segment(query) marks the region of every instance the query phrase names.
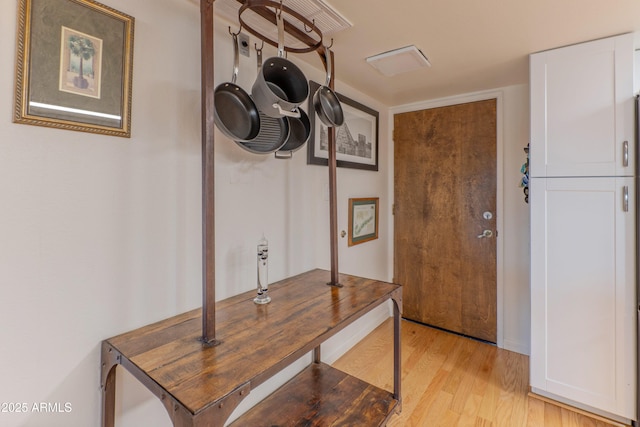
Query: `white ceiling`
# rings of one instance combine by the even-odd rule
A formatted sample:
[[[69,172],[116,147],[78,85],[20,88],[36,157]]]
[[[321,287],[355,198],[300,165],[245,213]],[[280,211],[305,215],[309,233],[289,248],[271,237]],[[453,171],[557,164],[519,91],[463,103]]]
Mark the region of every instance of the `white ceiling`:
[[[534,52],[628,32],[640,31],[640,0],[397,0],[393,1],[373,0],[323,0],[353,24],[352,28],[333,34],[336,72],[337,79],[390,106],[399,105],[528,82],[528,55]],[[431,67],[387,78],[366,63],[366,57],[413,44],[423,51],[431,63]],[[299,58],[319,68],[321,63],[314,54],[304,54]]]
[[[333,35],[336,61],[336,78],[390,106],[528,82],[528,53],[632,31],[640,30],[640,0],[397,0],[393,1],[371,0],[325,0],[352,23],[354,27]],[[386,78],[366,63],[365,57],[413,44],[423,51],[432,63],[432,67]],[[308,60],[314,59],[302,54]],[[313,64],[321,66],[317,60]]]

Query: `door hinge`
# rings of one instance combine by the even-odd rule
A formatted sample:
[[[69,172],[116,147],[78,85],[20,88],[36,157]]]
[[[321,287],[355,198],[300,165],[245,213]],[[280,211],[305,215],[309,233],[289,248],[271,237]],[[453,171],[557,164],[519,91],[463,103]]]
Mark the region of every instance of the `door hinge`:
[[[392,204],[392,215],[395,215],[395,204]]]

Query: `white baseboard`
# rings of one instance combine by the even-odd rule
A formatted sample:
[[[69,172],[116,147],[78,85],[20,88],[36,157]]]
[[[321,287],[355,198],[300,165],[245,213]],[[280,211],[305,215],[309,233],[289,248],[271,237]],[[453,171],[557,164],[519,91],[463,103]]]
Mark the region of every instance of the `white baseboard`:
[[[530,355],[530,350],[529,345],[530,344],[512,340],[504,339],[502,343],[502,347],[503,349],[519,353],[525,355]]]
[[[328,364],[332,364],[387,319],[392,316],[392,308],[391,303],[389,300],[386,304],[382,304],[344,329],[344,330],[322,344],[322,361]]]

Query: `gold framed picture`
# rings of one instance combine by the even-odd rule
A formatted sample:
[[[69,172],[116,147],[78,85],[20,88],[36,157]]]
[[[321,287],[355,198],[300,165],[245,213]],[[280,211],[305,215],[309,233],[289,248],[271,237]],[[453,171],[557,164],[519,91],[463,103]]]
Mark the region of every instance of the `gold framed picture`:
[[[131,135],[131,94],[134,29],[134,18],[93,0],[19,0],[18,21],[14,122],[18,123],[126,137]]]
[[[348,239],[348,247],[379,238],[378,237],[378,210],[379,198],[349,198]]]

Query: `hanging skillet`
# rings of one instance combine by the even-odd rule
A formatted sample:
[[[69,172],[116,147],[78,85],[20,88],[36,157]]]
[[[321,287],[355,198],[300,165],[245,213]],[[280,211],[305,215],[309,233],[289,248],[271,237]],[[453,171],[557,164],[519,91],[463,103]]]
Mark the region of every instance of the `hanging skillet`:
[[[267,154],[274,153],[284,145],[290,138],[292,127],[287,117],[276,118],[267,116],[263,112],[259,111],[260,123],[260,129],[258,134],[255,138],[245,141],[236,141],[237,144],[244,149],[255,154]],[[262,63],[262,49],[257,49],[256,45],[258,71],[259,73]],[[277,87],[272,87],[273,90],[282,95],[281,90]]]
[[[344,114],[339,100],[337,96],[330,86],[332,75],[332,57],[329,47],[324,47],[327,71],[325,85],[318,88],[313,97],[313,101],[315,112],[322,122],[324,124],[329,127],[341,126],[344,122]]]
[[[296,65],[284,57],[284,23],[281,10],[276,13],[278,36],[278,56],[267,59],[263,65],[252,88],[252,96],[259,110],[271,117],[299,117],[298,106],[309,96],[309,85],[305,75]],[[277,86],[278,90],[274,90]]]
[[[239,66],[239,55],[237,41],[237,34],[233,33],[229,30],[233,37],[234,53],[234,64],[232,81],[220,84],[214,91],[214,121],[220,131],[231,139],[238,141],[250,140],[254,138],[258,135],[260,128],[260,120],[258,108],[248,93],[236,84]]]
[[[273,153],[283,146],[287,139],[290,133],[290,128],[289,124],[285,118],[278,119],[266,116],[260,112],[261,125],[259,133],[254,139],[246,141],[236,141],[237,144],[244,149],[255,154],[268,154]]]

